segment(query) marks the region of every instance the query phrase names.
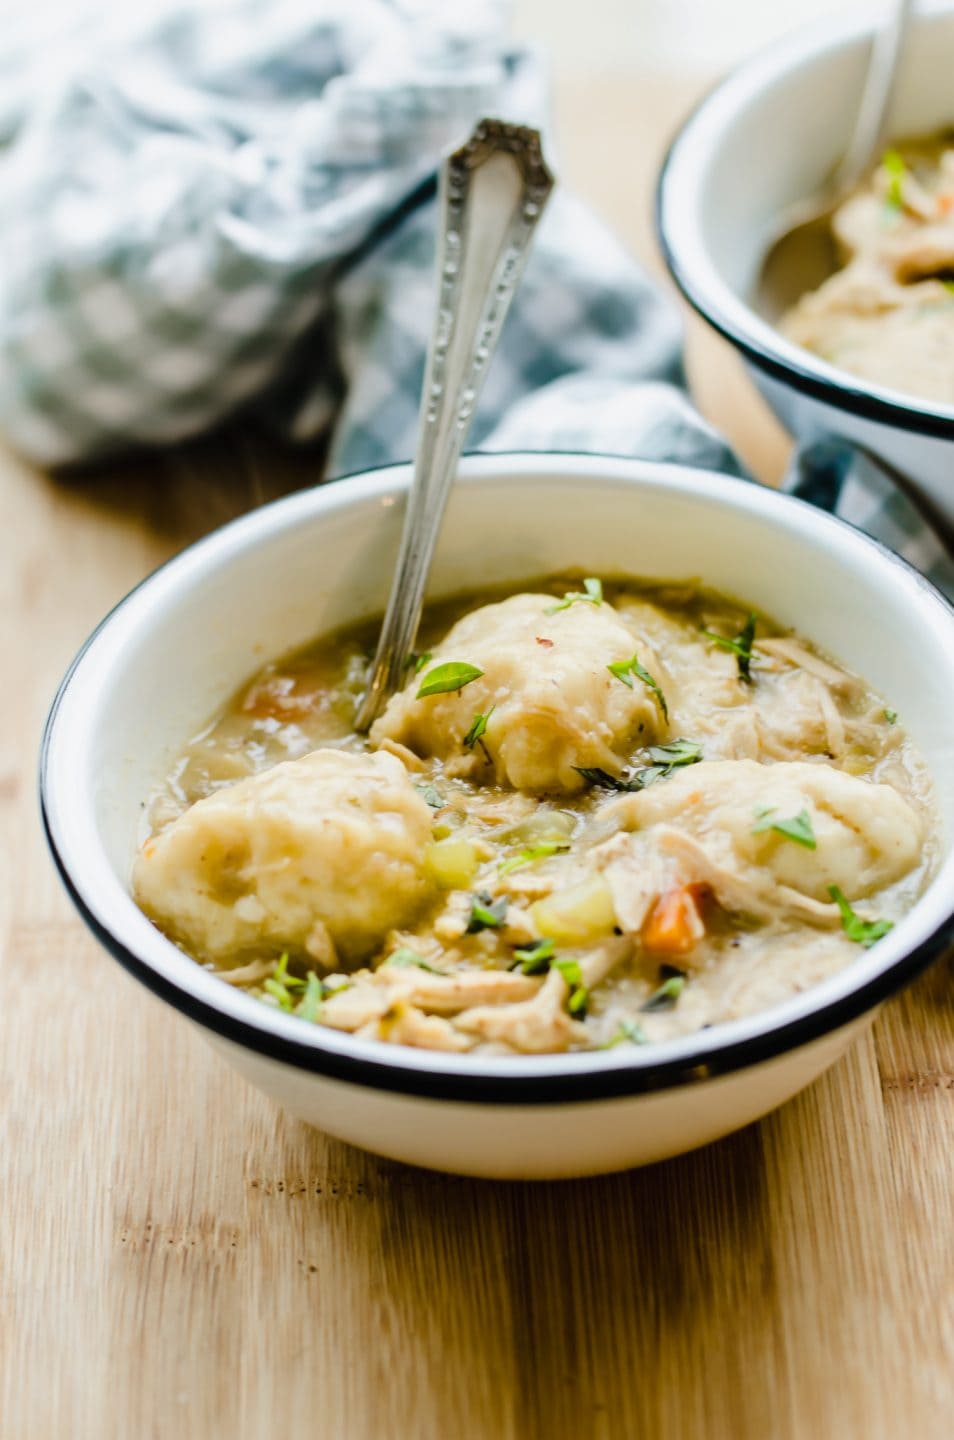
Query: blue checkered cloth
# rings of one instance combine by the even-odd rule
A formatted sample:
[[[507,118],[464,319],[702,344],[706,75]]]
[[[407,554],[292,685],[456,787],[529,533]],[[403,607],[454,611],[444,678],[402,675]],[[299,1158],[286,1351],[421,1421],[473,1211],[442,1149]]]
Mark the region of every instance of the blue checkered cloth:
[[[85,462],[135,446],[177,443],[242,414],[297,442],[324,442],[331,476],[410,456],[414,449],[421,378],[434,301],[435,173],[440,155],[487,113],[541,126],[546,112],[545,86],[533,55],[507,44],[507,0],[191,0],[143,0],[137,6],[89,8],[66,34],[28,45],[30,6],[0,48],[0,242],[0,425],[14,446],[43,466]],[[545,215],[470,432],[471,448],[591,451],[669,460],[741,474],[730,448],[691,406],[685,393],[678,316],[607,231],[568,194],[558,190]],[[885,473],[857,457],[811,454],[794,472],[791,487],[885,539],[954,594],[951,564],[930,528]]]

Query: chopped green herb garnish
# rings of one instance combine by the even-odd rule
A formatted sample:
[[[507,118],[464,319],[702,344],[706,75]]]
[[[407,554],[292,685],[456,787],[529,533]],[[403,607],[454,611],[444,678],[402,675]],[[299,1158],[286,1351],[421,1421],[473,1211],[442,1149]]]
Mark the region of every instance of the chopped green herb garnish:
[[[758,818],[750,833],[755,834],[772,831],[811,850],[817,849],[817,842],[814,834],[811,816],[807,809],[803,809],[798,815],[790,818],[774,819],[775,807],[757,807],[755,813]]]
[[[423,698],[435,694],[459,692],[468,684],[482,676],[484,672],[479,668],[465,662],[450,661],[439,665],[426,674],[417,692],[417,698]]]
[[[740,678],[747,682],[751,682],[750,670],[757,617],[753,612],[748,618],[744,627],[735,637],[725,637],[703,627],[702,633],[719,647],[736,655]]]
[[[589,993],[583,982],[582,970],[578,961],[573,959],[558,959],[553,961],[552,968],[558,970],[570,990],[567,1005],[570,1014],[581,1019],[585,1016],[589,998]]]
[[[648,756],[654,763],[637,770],[627,789],[642,790],[659,779],[668,777],[675,768],[691,765],[702,760],[701,744],[684,739],[678,739],[672,742],[648,747]]]
[[[564,852],[570,848],[569,841],[542,841],[523,850],[517,855],[501,863],[499,867],[500,876],[506,875],[521,867],[538,860],[548,858],[560,852]]]
[[[646,754],[653,764],[637,769],[630,778],[616,777],[603,769],[586,767],[573,767],[588,783],[624,792],[640,791],[658,779],[667,777],[675,768],[696,763],[703,759],[701,745],[686,739],[678,739],[667,743],[648,747]]]
[[[668,720],[668,706],[660,686],[651,674],[640,664],[635,653],[629,660],[607,664],[607,669],[615,676],[630,688],[634,688],[633,675],[644,683],[657,699],[665,719]]]
[[[640,768],[635,774],[631,783],[627,788],[631,790],[643,790],[656,781],[666,777],[671,773],[671,767],[656,765]]]
[[[432,809],[438,809],[443,808],[445,802],[440,793],[434,785],[430,783],[425,783],[414,786]]]
[[[550,615],[568,608],[575,603],[583,602],[600,605],[603,599],[601,581],[594,577],[586,577],[583,582],[584,588],[582,592],[565,592],[562,600],[546,609],[545,614]]]
[[[628,791],[636,788],[632,782],[613,776],[608,772],[600,768],[574,766],[573,769],[585,780],[591,784],[621,791]]]
[[[493,901],[486,893],[481,892],[471,895],[471,913],[466,933],[473,934],[488,928],[499,928],[504,922],[508,905],[506,896]]]
[[[286,986],[272,977],[268,977],[264,982],[263,988],[276,999],[282,1009],[288,1011],[292,1009],[292,998]]]
[[[381,968],[387,967],[400,968],[415,967],[436,974],[443,974],[444,972],[428,963],[421,955],[410,947],[402,946],[390,953],[383,963]]]
[[[285,1010],[292,1010],[294,1002],[291,990],[305,987],[306,982],[302,979],[287,973],[290,956],[287,950],[279,958],[271,975],[263,983],[263,987],[278,1003]]]
[[[475,714],[470,727],[464,737],[463,742],[464,747],[472,750],[485,734],[490,717],[496,707],[492,705],[486,714]]]
[[[681,994],[685,984],[685,977],[679,973],[668,977],[641,1007],[642,1012],[649,1012],[674,1008]]]
[[[886,935],[893,927],[893,922],[889,920],[880,920],[866,921],[856,914],[839,887],[832,885],[828,887],[828,893],[840,910],[843,931],[850,940],[863,946],[869,948]]]
[[[636,1045],[642,1045],[648,1043],[648,1039],[645,1033],[636,1021],[628,1017],[621,1020],[615,1033],[601,1048],[606,1049],[613,1048],[621,1043],[626,1042]]]
[[[887,204],[894,209],[899,210],[903,209],[904,202],[903,195],[903,182],[907,172],[907,168],[901,155],[895,150],[889,149],[883,155],[881,163],[888,176]]]
[[[650,746],[647,751],[652,763],[664,766],[667,770],[692,764],[702,760],[701,744],[685,739],[677,739],[671,742]]]
[[[548,970],[555,953],[555,942],[550,938],[542,938],[533,941],[525,946],[518,947],[514,952],[515,968],[519,968],[526,975],[542,974]]]
[[[897,712],[891,708],[886,708],[883,713],[885,721],[890,725],[894,725],[897,720]]]
[[[316,1021],[319,1007],[324,993],[324,987],[314,971],[309,971],[305,992],[298,1005],[295,1013],[301,1018],[312,1023]]]
[[[413,673],[416,674],[420,672],[432,658],[432,652],[424,652],[419,654],[412,652],[405,663],[405,669],[413,669]]]
[[[346,979],[339,984],[333,986],[327,981],[322,981],[323,997],[330,999],[352,988],[352,982]]]

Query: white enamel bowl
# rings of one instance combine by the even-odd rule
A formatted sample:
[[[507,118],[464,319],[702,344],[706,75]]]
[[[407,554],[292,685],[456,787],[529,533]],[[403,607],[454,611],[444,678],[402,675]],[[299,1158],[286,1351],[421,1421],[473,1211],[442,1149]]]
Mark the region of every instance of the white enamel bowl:
[[[674,140],[660,176],[657,194],[657,231],[670,271],[691,305],[742,352],[756,384],[790,432],[805,442],[834,434],[862,445],[907,476],[944,518],[954,525],[954,407],[932,403],[853,377],[784,339],[749,303],[775,221],[789,204],[814,192],[841,155],[860,92],[870,38],[870,18],[856,16],[799,33],[742,66],[703,100]],[[949,2],[919,10],[906,48],[890,125],[892,136],[926,134],[954,124],[951,70],[954,59],[954,9]]]
[[[143,799],[189,738],[262,662],[345,622],[372,616],[383,607],[410,470],[402,465],[292,496],[243,517],[184,552],[133,591],[95,631],[63,682],[48,723],[41,768],[42,804],[52,851],[76,905],[105,946],[137,978],[199,1026],[237,1069],[291,1112],[356,1145],[416,1164],[481,1176],[542,1178],[597,1173],[648,1162],[698,1146],[759,1117],[807,1084],[841,1054],[883,998],[923,967],[951,937],[954,858],[950,852],[928,893],[886,939],[826,983],[770,1011],[659,1046],[529,1058],[452,1056],[358,1040],[267,1008],[197,967],[148,922],[130,898],[128,883]],[[588,573],[703,578],[811,636],[870,680],[893,704],[931,765],[949,833],[954,833],[954,611],[902,561],[847,526],[802,503],[745,482],[677,467],[598,457],[509,455],[467,459],[449,507],[430,588],[432,597],[580,565]]]

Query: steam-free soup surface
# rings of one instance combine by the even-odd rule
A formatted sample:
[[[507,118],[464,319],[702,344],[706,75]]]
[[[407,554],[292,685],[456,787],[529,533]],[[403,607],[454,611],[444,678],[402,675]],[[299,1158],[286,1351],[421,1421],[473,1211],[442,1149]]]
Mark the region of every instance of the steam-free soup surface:
[[[785,335],[831,363],[875,383],[933,401],[954,405],[954,137],[950,136],[907,142],[888,152],[869,178],[841,205],[833,217],[832,232],[842,266],[820,288],[805,295],[781,322]]]
[[[910,908],[931,873],[935,823],[925,770],[891,705],[810,643],[693,584],[652,585],[563,576],[536,582],[519,593],[473,595],[428,611],[407,681],[365,739],[351,729],[375,634],[369,628],[338,633],[260,671],[186,749],[148,808],[148,832],[133,875],[139,904],[169,936],[222,979],[303,1019],[377,1040],[446,1050],[512,1054],[649,1043],[771,1006],[849,963]]]

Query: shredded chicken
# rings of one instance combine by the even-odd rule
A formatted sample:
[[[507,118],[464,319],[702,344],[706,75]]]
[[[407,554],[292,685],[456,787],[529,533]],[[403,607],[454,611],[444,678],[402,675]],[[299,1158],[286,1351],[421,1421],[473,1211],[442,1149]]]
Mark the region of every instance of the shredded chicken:
[[[537,996],[532,1000],[503,1007],[482,1006],[467,1010],[456,1016],[456,1027],[485,1041],[503,1042],[516,1051],[531,1054],[566,1050],[574,1041],[585,1043],[586,1031],[584,1026],[570,1017],[564,1005],[570,990],[559,972],[553,969],[548,975]]]
[[[164,929],[230,983],[294,1017],[377,1042],[491,1057],[654,1042],[772,1004],[845,964],[907,912],[931,872],[934,820],[928,779],[894,712],[856,677],[765,618],[689,584],[648,589],[592,579],[552,581],[547,588],[425,620],[421,641],[434,653],[377,725],[372,746],[346,728],[366,667],[361,638],[342,635],[265,669],[180,758],[149,813],[153,828],[136,864],[139,900]],[[422,680],[442,663],[464,668],[463,684],[419,697]]]
[[[363,1037],[410,1045],[415,1047],[454,1052],[467,1051],[474,1043],[445,1019],[429,1014],[402,1000],[396,1002],[382,1015],[361,1028],[357,1033]]]
[[[857,678],[837,668],[813,653],[792,637],[767,637],[758,640],[755,647],[761,652],[779,658],[816,676],[826,684],[841,692],[856,692],[860,686]]]
[[[251,961],[244,965],[217,972],[221,979],[232,985],[239,986],[258,984],[272,972],[275,963],[273,959],[260,958]]]

